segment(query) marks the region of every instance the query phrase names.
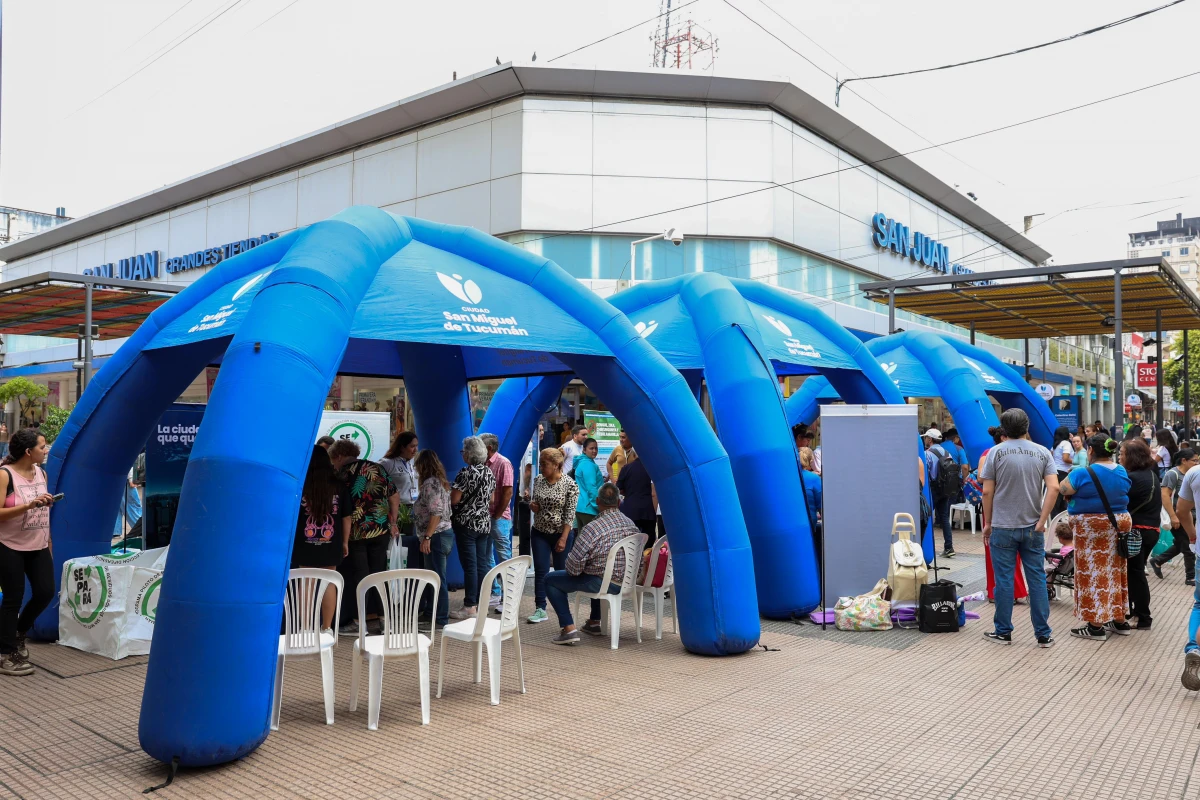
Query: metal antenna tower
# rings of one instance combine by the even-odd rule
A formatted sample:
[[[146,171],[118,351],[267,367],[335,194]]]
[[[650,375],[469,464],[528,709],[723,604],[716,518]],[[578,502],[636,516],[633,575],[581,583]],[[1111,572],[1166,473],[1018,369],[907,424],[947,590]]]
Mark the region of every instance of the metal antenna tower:
[[[672,18],[672,0],[660,0],[660,14],[653,41],[651,66],[664,68],[691,69],[696,66],[704,70],[710,69],[714,64],[719,48],[717,38],[710,32],[690,19]]]

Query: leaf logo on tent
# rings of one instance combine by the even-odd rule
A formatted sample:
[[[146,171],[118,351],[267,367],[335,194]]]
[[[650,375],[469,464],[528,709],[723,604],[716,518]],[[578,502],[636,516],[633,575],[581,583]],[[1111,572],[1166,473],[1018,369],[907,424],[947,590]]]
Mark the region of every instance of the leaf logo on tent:
[[[898,365],[894,362],[879,362],[885,373],[890,376],[897,368]]]
[[[233,296],[232,300],[236,301],[251,289],[256,286],[270,274],[270,271],[266,271],[255,276],[242,285]]]
[[[788,337],[793,335],[789,327],[783,322],[770,315],[763,315],[763,319],[764,319],[783,334]]]
[[[437,271],[437,276],[444,287],[462,301],[469,304],[478,304],[482,298],[482,292],[476,283],[469,279],[464,282],[461,275],[456,274],[449,276]]]
[[[963,357],[963,361],[967,363],[971,367],[978,372],[981,378],[985,383],[992,384],[999,384],[999,381],[993,376],[984,371],[984,369],[977,363],[969,358]]]
[[[636,323],[635,328],[641,337],[645,338],[652,334],[656,329],[658,324],[655,320],[651,320],[649,323],[641,322]]]

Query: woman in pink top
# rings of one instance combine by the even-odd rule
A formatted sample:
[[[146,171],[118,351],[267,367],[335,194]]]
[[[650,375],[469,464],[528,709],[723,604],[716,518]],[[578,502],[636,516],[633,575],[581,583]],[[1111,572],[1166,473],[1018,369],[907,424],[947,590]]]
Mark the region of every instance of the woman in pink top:
[[[0,607],[0,675],[21,676],[32,674],[33,668],[29,662],[25,638],[35,619],[49,604],[54,597],[55,587],[49,520],[53,497],[47,493],[47,478],[42,466],[49,452],[45,438],[33,428],[16,431],[9,443],[9,452],[0,464],[0,493],[5,499],[0,511],[0,592],[4,593]],[[30,601],[21,609],[27,577],[32,590]]]

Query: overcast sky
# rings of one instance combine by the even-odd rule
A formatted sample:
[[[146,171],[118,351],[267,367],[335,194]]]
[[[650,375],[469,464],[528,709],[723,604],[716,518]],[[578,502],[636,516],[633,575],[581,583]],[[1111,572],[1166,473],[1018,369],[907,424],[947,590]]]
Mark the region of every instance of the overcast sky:
[[[419,3],[378,0],[53,0],[8,0],[3,5],[3,107],[0,122],[0,204],[50,211],[61,205],[76,217],[451,80],[504,61],[546,60],[658,14],[659,0],[597,2],[464,0]],[[912,156],[945,181],[976,194],[984,207],[1016,227],[1024,214],[1045,212],[1029,236],[1052,252],[1057,263],[1124,257],[1128,231],[1152,229],[1156,219],[1200,214],[1200,165],[1195,161],[1199,76],[1087,109]],[[738,8],[830,73],[867,75],[932,66],[1014,49],[1075,32],[1162,4],[1167,0],[1008,0],[1004,3],[860,0],[819,3],[794,0],[698,0],[683,12],[717,34],[717,74],[786,77],[824,102],[833,103],[834,82],[738,13]],[[1193,35],[1200,27],[1200,0],[1192,0],[1140,20],[1063,45],[991,63],[849,86],[899,120],[900,125],[843,90],[841,112],[904,152],[1038,116],[1197,70]],[[557,62],[628,68],[648,67],[654,21]],[[216,20],[184,40],[190,30],[211,16]]]

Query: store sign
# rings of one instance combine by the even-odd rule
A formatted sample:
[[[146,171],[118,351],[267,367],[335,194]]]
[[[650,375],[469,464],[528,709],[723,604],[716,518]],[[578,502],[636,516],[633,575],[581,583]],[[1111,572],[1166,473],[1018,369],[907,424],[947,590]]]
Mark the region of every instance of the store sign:
[[[935,271],[945,274],[974,274],[974,270],[952,262],[947,246],[937,241],[927,234],[915,231],[910,231],[909,227],[881,213],[876,213],[872,219],[873,234],[872,241],[879,248],[889,250]]]
[[[1125,334],[1123,337],[1122,350],[1125,357],[1136,361],[1141,359],[1144,351],[1143,342],[1144,340],[1141,334],[1134,333],[1132,334]]]
[[[1104,389],[1102,395],[1102,402],[1106,402],[1110,401],[1110,393],[1109,389]]]
[[[197,251],[183,256],[168,258],[165,263],[165,272],[170,273],[176,273],[197,268],[212,266],[226,259],[247,251],[278,237],[279,233],[269,233],[261,236],[228,243],[220,246]]]
[[[1136,385],[1139,387],[1158,387],[1157,373],[1158,363],[1139,363],[1137,366],[1137,381]]]
[[[1141,407],[1142,403],[1140,395],[1136,394],[1130,394],[1126,399],[1126,406],[1133,408]]]
[[[1085,388],[1082,384],[1075,384],[1075,396],[1083,396]]]
[[[1044,399],[1049,400],[1054,396],[1054,387],[1046,383],[1040,383],[1035,389],[1037,394]]]
[[[159,269],[160,255],[158,251],[151,251],[146,253],[119,260],[115,263],[109,263],[83,269],[82,274],[127,280],[147,280],[159,278]]]

